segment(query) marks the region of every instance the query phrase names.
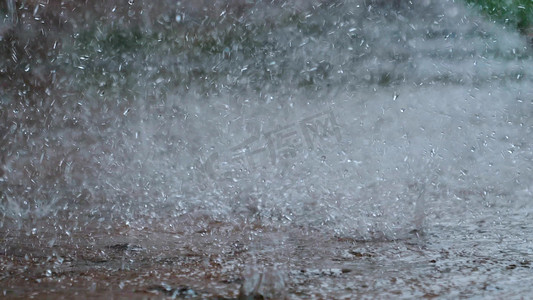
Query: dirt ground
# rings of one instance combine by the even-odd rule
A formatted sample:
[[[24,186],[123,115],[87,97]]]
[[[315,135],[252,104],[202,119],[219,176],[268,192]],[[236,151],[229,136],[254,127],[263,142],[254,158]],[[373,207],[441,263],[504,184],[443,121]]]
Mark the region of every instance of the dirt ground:
[[[74,298],[141,299],[284,299],[408,298],[415,297],[427,299],[481,296],[492,298],[508,296],[514,298],[527,292],[527,284],[517,282],[531,282],[531,262],[524,244],[510,237],[499,243],[496,235],[483,233],[481,221],[477,230],[469,231],[459,227],[435,226],[424,234],[415,232],[403,240],[363,241],[307,230],[284,230],[257,227],[252,231],[244,227],[240,229],[226,224],[213,224],[210,229],[186,235],[181,232],[157,232],[148,229],[134,230],[125,227],[102,233],[72,233],[68,235],[52,235],[47,233],[24,236],[3,233],[3,250],[0,256],[0,285],[3,296],[12,299],[70,299]]]

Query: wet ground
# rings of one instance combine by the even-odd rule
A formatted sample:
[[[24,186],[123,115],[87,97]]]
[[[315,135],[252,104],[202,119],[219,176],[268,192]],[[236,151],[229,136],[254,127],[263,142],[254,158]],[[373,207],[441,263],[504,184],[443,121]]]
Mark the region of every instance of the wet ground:
[[[3,294],[11,298],[35,298],[39,299],[60,298],[128,298],[141,299],[167,297],[180,299],[185,298],[234,299],[248,287],[249,293],[277,299],[285,297],[292,299],[409,298],[469,298],[473,297],[494,298],[519,298],[529,293],[531,278],[531,245],[527,237],[531,227],[526,217],[499,215],[503,219],[515,219],[515,222],[481,219],[474,223],[466,219],[462,226],[434,225],[425,232],[413,232],[409,238],[396,241],[362,241],[325,234],[321,231],[277,230],[256,227],[252,233],[222,224],[212,224],[211,230],[184,237],[176,232],[133,231],[125,229],[109,234],[58,237],[56,245],[50,246],[31,235],[23,241],[10,242],[1,257]]]

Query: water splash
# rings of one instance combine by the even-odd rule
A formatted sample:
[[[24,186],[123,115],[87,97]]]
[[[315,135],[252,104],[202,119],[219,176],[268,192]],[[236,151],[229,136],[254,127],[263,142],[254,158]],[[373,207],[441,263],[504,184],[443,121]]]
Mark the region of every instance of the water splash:
[[[324,1],[314,7],[243,3],[241,8],[196,9],[196,4],[169,4],[165,10],[136,0],[126,7],[101,7],[88,9],[86,14],[75,15],[78,10],[63,10],[71,16],[56,32],[41,36],[46,43],[35,42],[15,30],[0,69],[2,78],[17,78],[2,90],[1,134],[0,224],[6,240],[34,236],[50,247],[57,243],[75,245],[102,236],[123,236],[134,239],[148,231],[168,234],[191,247],[191,252],[214,255],[225,249],[224,241],[239,239],[255,255],[263,257],[267,247],[279,261],[287,262],[292,236],[335,239],[354,242],[407,240],[420,236],[450,219],[455,222],[463,215],[481,216],[481,208],[507,201],[520,191],[519,200],[529,195],[530,148],[531,50],[523,37],[485,21],[463,5],[448,1],[426,1],[421,5],[375,1]],[[243,285],[246,294],[266,294],[258,280]],[[39,29],[39,22],[20,19],[23,25]],[[45,7],[25,16],[40,17]],[[94,22],[86,22],[92,16],[101,16]]]

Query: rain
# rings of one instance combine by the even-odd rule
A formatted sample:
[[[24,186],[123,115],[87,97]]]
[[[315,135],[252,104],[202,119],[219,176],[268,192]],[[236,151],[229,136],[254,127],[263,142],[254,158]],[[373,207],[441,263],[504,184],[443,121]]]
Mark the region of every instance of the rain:
[[[532,287],[533,135],[533,5],[532,1],[430,0],[340,0],[92,1],[0,0],[0,296],[11,298],[274,299],[426,298],[520,298],[529,295]]]

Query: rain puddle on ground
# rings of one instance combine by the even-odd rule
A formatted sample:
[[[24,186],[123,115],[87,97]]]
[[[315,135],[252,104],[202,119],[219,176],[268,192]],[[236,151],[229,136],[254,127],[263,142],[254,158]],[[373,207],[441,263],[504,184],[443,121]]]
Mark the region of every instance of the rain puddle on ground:
[[[0,294],[12,298],[129,298],[254,299],[447,298],[519,298],[529,294],[532,278],[531,219],[533,98],[531,46],[524,35],[484,19],[475,9],[457,1],[390,2],[377,0],[268,3],[248,1],[218,2],[207,10],[201,4],[129,2],[121,5],[85,6],[75,1],[62,5],[4,2],[5,17],[0,29],[2,37],[0,159]]]

